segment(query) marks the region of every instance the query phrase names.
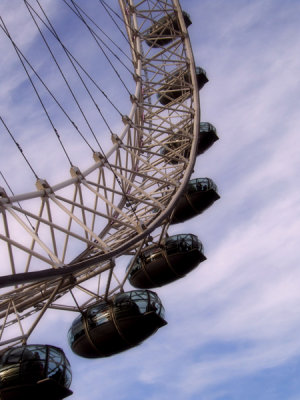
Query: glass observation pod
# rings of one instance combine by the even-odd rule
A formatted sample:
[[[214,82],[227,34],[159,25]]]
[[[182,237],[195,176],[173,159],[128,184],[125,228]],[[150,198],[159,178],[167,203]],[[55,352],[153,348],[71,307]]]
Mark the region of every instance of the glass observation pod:
[[[150,336],[167,323],[164,318],[164,309],[157,294],[151,291],[143,290],[136,290],[117,294],[109,301],[101,301],[88,308],[84,313],[75,319],[68,333],[68,338],[70,346],[73,352],[81,357],[92,358],[107,357],[124,351],[137,345]]]
[[[181,156],[188,159],[190,152],[189,145],[190,141],[189,136],[181,131],[178,132],[173,134],[173,136],[171,132],[170,138],[166,144],[169,147],[162,147],[160,150],[160,154],[165,156],[170,164],[176,164],[182,160]],[[199,130],[197,150],[197,155],[203,154],[206,150],[210,148],[218,139],[216,128],[211,124],[207,122],[201,122]]]
[[[3,352],[1,357],[0,366],[0,400],[18,400],[22,399],[39,400],[59,400],[71,395],[73,391],[69,390],[71,382],[71,370],[70,365],[62,350],[56,347],[47,345],[26,345],[18,347],[13,347]]]
[[[179,200],[171,216],[171,224],[175,224],[177,223],[184,222],[192,218],[201,213],[213,204],[217,200],[221,197],[219,195],[217,192],[217,187],[213,181],[209,178],[199,178],[191,180],[188,184],[187,188],[183,196]]]
[[[198,140],[197,155],[203,154],[206,150],[207,150],[219,139],[216,128],[210,123],[206,122],[200,122],[199,136]]]
[[[161,18],[150,27],[146,32],[145,39],[147,44],[152,47],[158,47],[166,45],[171,42],[180,35],[180,27],[178,18],[177,14],[173,13],[169,15]],[[183,16],[186,27],[188,28],[192,23],[190,15],[183,11]]]
[[[134,287],[143,288],[150,288],[159,287],[172,282],[184,276],[196,267],[200,263],[206,259],[203,253],[203,245],[194,234],[180,234],[168,237],[162,245],[146,250],[137,258],[132,266],[129,276],[129,281]]]
[[[173,101],[181,97],[185,93],[189,90],[190,91],[191,80],[190,73],[187,71],[179,70],[181,71],[176,70],[173,74],[167,81],[159,90],[158,98],[159,102],[163,105],[167,105]],[[208,81],[206,73],[204,69],[200,67],[196,67],[196,75],[198,87],[198,90],[202,89],[202,88]]]

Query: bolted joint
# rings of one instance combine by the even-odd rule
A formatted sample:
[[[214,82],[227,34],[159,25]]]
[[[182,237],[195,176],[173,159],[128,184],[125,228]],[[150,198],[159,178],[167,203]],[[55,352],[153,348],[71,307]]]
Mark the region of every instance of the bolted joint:
[[[134,81],[137,82],[141,82],[142,80],[141,76],[135,73],[133,76]]]
[[[84,179],[84,178],[79,168],[75,166],[72,166],[70,169],[71,176],[74,178],[78,178],[80,180]]]
[[[137,103],[138,103],[138,101],[137,97],[132,94],[130,96],[130,100],[132,104]]]
[[[2,187],[0,187],[0,198],[6,199],[9,203],[10,201],[10,200],[4,188]]]
[[[146,243],[148,243],[153,242],[153,238],[150,234],[146,239]]]
[[[128,4],[127,9],[130,14],[136,13],[135,12],[135,7],[132,5]]]
[[[122,143],[121,139],[117,136],[119,135],[113,134],[111,135],[111,139],[114,144],[118,144],[121,145]],[[123,117],[122,118],[123,120]]]
[[[139,35],[139,31],[137,29],[133,28],[131,30],[134,37],[138,37]]]
[[[37,189],[45,192],[45,194],[53,193],[53,191],[51,187],[45,179],[39,179],[36,181],[36,185]]]
[[[78,278],[74,277],[75,276],[71,274],[69,275],[64,278],[64,284],[65,282],[66,286],[71,285],[75,285],[77,283],[77,279]]]
[[[129,124],[130,126],[132,125],[132,121],[127,115],[123,115],[122,117],[122,121],[125,125]]]
[[[146,224],[142,221],[139,221],[139,225],[142,230],[143,231],[147,229],[147,228]]]
[[[98,152],[94,152],[93,155],[93,159],[94,157],[95,162],[99,162],[102,161],[104,165],[106,159],[105,157],[102,153]]]

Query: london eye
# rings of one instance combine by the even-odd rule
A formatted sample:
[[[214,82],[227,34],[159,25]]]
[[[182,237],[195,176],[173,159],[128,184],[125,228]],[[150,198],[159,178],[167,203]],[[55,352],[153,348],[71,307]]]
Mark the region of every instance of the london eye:
[[[43,346],[31,343],[31,335],[42,323],[49,308],[61,312],[73,312],[75,317],[68,334],[69,345],[75,354],[88,358],[107,357],[136,346],[167,323],[159,296],[152,290],[181,278],[205,260],[203,245],[196,236],[184,231],[178,224],[178,235],[168,235],[169,227],[194,217],[203,212],[219,198],[216,184],[207,177],[191,177],[197,157],[207,150],[218,138],[216,130],[211,123],[200,121],[199,91],[208,80],[205,70],[195,63],[188,32],[192,19],[180,6],[179,0],[121,0],[117,2],[60,0],[43,4],[38,0],[23,0],[14,24],[11,6],[1,6],[0,33],[3,46],[8,49],[4,70],[10,95],[1,109],[0,122],[3,163],[0,168],[1,243],[0,310],[1,319],[0,338],[0,398],[16,400],[26,392],[32,398],[61,399],[70,395],[71,371],[69,363],[62,350],[48,343]],[[7,153],[16,154],[11,161],[7,161]],[[8,79],[14,66],[15,79]],[[34,43],[35,52],[29,43]]]

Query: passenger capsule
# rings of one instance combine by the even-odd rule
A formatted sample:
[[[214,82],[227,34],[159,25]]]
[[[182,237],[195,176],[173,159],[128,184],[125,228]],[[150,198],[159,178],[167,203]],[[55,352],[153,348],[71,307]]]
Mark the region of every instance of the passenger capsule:
[[[200,128],[198,140],[197,155],[203,154],[206,150],[207,150],[219,139],[218,137],[216,128],[210,123],[206,122],[200,122]]]
[[[190,154],[190,144],[191,140],[187,133],[181,132],[183,131],[178,131],[172,135],[172,131],[170,134],[170,137],[166,143],[166,147],[161,147],[160,154],[164,155],[168,160],[169,163],[174,164],[184,161],[184,158],[188,158]],[[211,124],[207,122],[201,122],[198,136],[197,155],[203,154],[204,152],[212,146],[214,142],[218,140],[217,132],[215,127]],[[192,135],[192,127],[189,130]]]
[[[107,357],[121,352],[137,345],[150,336],[167,323],[164,318],[164,309],[157,294],[151,291],[143,290],[136,290],[118,294],[108,301],[101,301],[91,306],[81,315],[74,320],[68,334],[68,338],[71,349],[76,354],[82,357],[90,358]]]
[[[188,219],[192,218],[201,213],[213,204],[217,200],[221,197],[217,194],[217,187],[211,179],[207,178],[198,178],[192,180],[188,182],[187,188],[183,196],[179,200],[171,216],[171,224],[174,224],[187,221]]]
[[[22,399],[39,400],[59,400],[71,395],[73,391],[69,390],[71,382],[71,372],[70,365],[62,350],[56,347],[47,345],[26,345],[18,347],[13,347],[3,352],[1,357],[0,366],[0,396],[1,400],[18,400]]]
[[[162,105],[166,105],[179,98],[187,93],[189,98],[191,94],[191,77],[189,71],[180,70],[176,70],[170,78],[168,78],[166,83],[160,88],[158,96],[158,100]],[[208,81],[208,79],[205,70],[200,67],[196,67],[196,74],[198,89],[199,91]]]
[[[203,253],[203,245],[194,234],[180,234],[166,238],[164,243],[160,246],[153,247],[145,250],[138,256],[131,268],[129,276],[129,281],[134,287],[143,288],[151,288],[163,286],[176,280],[184,276],[196,267],[198,264],[206,259]]]
[[[180,26],[177,14],[174,13],[161,18],[150,27],[145,36],[146,43],[151,47],[158,47],[163,46],[168,44],[178,37],[180,33]],[[183,16],[186,27],[189,27],[192,23],[190,17],[187,13],[183,11]]]

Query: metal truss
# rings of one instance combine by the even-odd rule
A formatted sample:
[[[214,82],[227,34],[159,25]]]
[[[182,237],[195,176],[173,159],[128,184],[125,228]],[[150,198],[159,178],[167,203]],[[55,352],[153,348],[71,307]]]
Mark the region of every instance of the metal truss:
[[[0,232],[1,244],[0,313],[2,320],[2,327],[0,331],[1,345],[5,347],[26,342],[49,307],[70,311],[83,309],[96,299],[109,297],[116,292],[122,290],[127,280],[127,273],[123,265],[118,265],[119,257],[123,255],[137,256],[141,248],[159,241],[166,235],[170,213],[184,190],[194,166],[199,125],[199,101],[193,55],[182,13],[178,0],[119,0],[129,41],[136,88],[130,97],[132,106],[128,116],[124,115],[122,119],[124,126],[122,133],[112,135],[112,148],[105,154],[95,153],[89,169],[82,171],[77,167],[72,167],[70,180],[51,186],[41,178],[36,183],[37,191],[10,197],[2,188],[0,194]],[[150,27],[160,19],[172,14],[177,15],[180,23],[180,30],[173,33],[174,39],[165,46],[149,46],[146,42]],[[170,97],[166,106],[159,101],[163,91],[167,97],[175,84],[180,86],[181,94],[175,98]],[[175,148],[169,145],[179,131],[183,143]],[[172,151],[180,162],[174,164],[167,162]]]

